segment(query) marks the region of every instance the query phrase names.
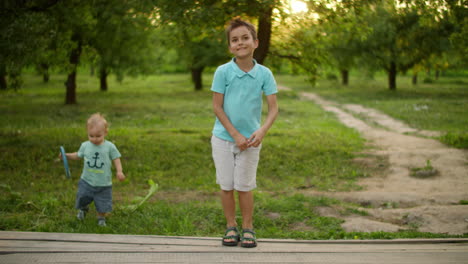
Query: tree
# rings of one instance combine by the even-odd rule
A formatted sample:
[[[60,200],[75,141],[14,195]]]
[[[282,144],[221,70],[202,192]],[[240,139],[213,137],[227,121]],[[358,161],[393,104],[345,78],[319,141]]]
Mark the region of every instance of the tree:
[[[100,88],[102,92],[108,90],[107,80],[107,76],[113,72],[120,78],[127,74],[134,75],[141,73],[150,73],[157,64],[154,51],[156,47],[152,45],[153,37],[155,37],[154,30],[151,24],[151,13],[153,8],[152,4],[138,3],[131,1],[109,0],[96,1],[93,16],[96,20],[95,31],[90,41],[90,48],[95,51],[98,56],[96,62],[99,70]]]
[[[51,44],[50,38],[54,36],[54,32],[50,30],[53,21],[43,12],[54,5],[59,1],[21,1],[7,0],[2,2],[2,8],[0,8],[0,89],[7,89],[8,86],[17,89],[21,87],[21,70],[25,67],[38,63],[38,57],[44,57],[44,52]]]
[[[19,1],[8,0],[5,5],[6,15],[1,17],[0,24],[3,30],[0,34],[0,59],[1,88],[6,86],[6,73],[14,80],[19,74],[21,69],[27,66],[35,65],[43,71],[46,77],[48,68],[54,65],[67,72],[65,104],[76,104],[76,76],[79,63],[84,51],[99,55],[101,84],[104,90],[107,86],[106,77],[112,71],[120,76],[150,71],[150,62],[154,62],[151,50],[153,38],[150,13],[153,8],[152,2],[105,0],[89,1],[69,0],[65,1],[41,0]]]
[[[169,0],[159,0],[157,3],[159,22],[157,25],[161,31],[165,31],[165,42],[167,45],[176,46],[179,54],[180,61],[183,62],[190,71],[195,90],[202,90],[202,73],[205,67],[214,65],[219,63],[227,58],[226,45],[221,33],[224,24],[225,12],[222,2],[209,0],[199,1],[192,0],[181,2],[177,2]]]
[[[388,86],[390,90],[396,90],[396,78],[398,72],[405,72],[434,54],[440,53],[443,48],[442,42],[448,39],[449,33],[438,21],[437,16],[437,7],[423,4],[409,4],[402,6],[397,6],[395,1],[391,0],[385,0],[379,5],[374,6],[374,12],[368,13],[367,17],[368,25],[372,28],[372,32],[364,42],[363,40],[362,47],[368,51],[362,55],[363,59],[369,66],[384,69],[388,75]]]
[[[342,77],[342,83],[346,86],[348,82],[349,70],[355,66],[361,50],[359,46],[360,42],[365,39],[369,31],[368,27],[363,21],[363,14],[373,0],[364,1],[360,0],[337,1],[329,0],[322,1],[308,1],[308,11],[304,13],[292,14],[287,17],[284,28],[280,36],[276,36],[274,40],[273,55],[279,57],[288,59],[303,68],[308,75],[312,84],[314,84],[321,74],[321,70],[327,66],[330,66],[339,70]]]
[[[260,10],[258,20],[258,36],[259,44],[257,48],[254,53],[254,57],[259,64],[263,64],[269,52],[270,42],[272,31],[272,21],[273,9],[275,6],[274,2],[270,3],[260,7]]]
[[[253,18],[258,21],[258,35],[260,44],[255,53],[254,56],[258,63],[263,63],[269,51],[269,46],[272,28],[272,21],[273,9],[279,5],[280,0],[244,0],[240,1],[230,0],[225,1],[203,0],[190,0],[179,2],[168,0],[158,0],[156,5],[158,9],[158,14],[160,18],[160,26],[166,30],[172,32],[171,36],[168,41],[173,45],[178,45],[182,62],[186,62],[187,67],[191,72],[195,90],[202,90],[202,73],[205,67],[210,66],[214,66],[226,61],[229,58],[226,39],[224,37],[224,25],[235,16],[243,15],[248,18]]]
[[[454,57],[460,58],[459,64],[463,67],[468,66],[468,38],[465,36],[468,36],[468,7],[466,1],[460,0],[445,0],[447,10],[444,14],[445,19],[446,17],[447,22],[454,26],[450,36],[450,41],[453,48],[454,53]]]
[[[343,85],[348,85],[349,79],[349,71],[356,66],[357,59],[363,51],[360,47],[360,42],[367,38],[370,31],[363,18],[362,14],[368,10],[370,5],[368,1],[343,1],[341,2],[336,2],[332,5],[321,5],[315,8],[320,16],[319,22],[316,26],[322,30],[323,39],[322,37],[324,51],[328,56],[326,63],[339,70],[340,72]]]
[[[61,1],[48,11],[53,15],[58,26],[57,29],[59,35],[69,36],[64,39],[59,39],[57,45],[59,45],[68,53],[67,78],[65,85],[66,91],[65,100],[65,104],[77,104],[76,91],[77,87],[76,82],[77,69],[79,64],[82,53],[84,47],[88,46],[93,36],[96,23],[96,21],[93,15],[93,7],[91,2],[84,2],[77,0]]]
[[[61,65],[69,72],[66,84],[66,103],[76,103],[76,98],[75,94],[76,86],[76,70],[83,45],[85,45],[93,22],[89,15],[90,5],[77,0],[62,1],[54,0],[46,0],[16,1],[10,0],[5,2],[7,15],[1,19],[2,31],[3,33],[1,37],[3,48],[1,53],[2,59],[6,64],[4,68],[6,73],[15,79],[15,77],[20,75],[21,69],[27,66],[42,64],[48,64],[47,60],[50,56],[45,55],[45,51],[53,48],[57,52],[52,55],[57,57],[56,61],[65,61],[65,57],[68,57],[68,63]]]

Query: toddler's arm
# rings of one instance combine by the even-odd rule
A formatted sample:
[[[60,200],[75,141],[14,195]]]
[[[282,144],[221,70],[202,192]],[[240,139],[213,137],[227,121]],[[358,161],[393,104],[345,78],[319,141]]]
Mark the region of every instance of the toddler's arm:
[[[116,176],[119,181],[121,181],[125,180],[125,175],[124,175],[121,163],[120,158],[117,158],[113,160],[115,168],[116,168]]]
[[[72,160],[79,160],[80,158],[78,156],[77,152],[72,152],[74,153],[66,153],[66,158]],[[59,158],[62,159],[63,159],[61,153],[59,153]]]

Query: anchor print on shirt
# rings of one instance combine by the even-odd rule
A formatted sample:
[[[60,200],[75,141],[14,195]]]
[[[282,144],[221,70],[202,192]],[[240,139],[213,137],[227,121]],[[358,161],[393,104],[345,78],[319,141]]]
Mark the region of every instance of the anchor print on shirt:
[[[87,165],[91,168],[95,168],[99,169],[103,167],[104,165],[103,161],[102,163],[101,161],[101,165],[98,166],[97,163],[98,158],[99,160],[99,154],[100,153],[96,152],[94,157],[91,159],[94,159],[94,165],[91,165],[89,161],[87,161]]]

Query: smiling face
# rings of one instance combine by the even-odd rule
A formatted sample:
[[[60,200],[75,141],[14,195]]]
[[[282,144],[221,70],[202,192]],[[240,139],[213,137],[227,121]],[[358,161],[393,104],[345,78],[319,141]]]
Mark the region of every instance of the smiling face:
[[[258,40],[253,38],[252,34],[246,26],[239,26],[230,31],[229,36],[229,49],[232,54],[237,58],[241,59],[245,58],[252,57],[254,51],[258,46]]]

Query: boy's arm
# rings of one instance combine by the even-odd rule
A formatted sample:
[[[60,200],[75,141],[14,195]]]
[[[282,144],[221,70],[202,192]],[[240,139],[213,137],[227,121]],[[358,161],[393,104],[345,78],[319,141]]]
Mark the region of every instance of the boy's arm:
[[[276,94],[272,94],[267,96],[266,97],[268,105],[268,114],[266,119],[263,125],[258,130],[254,132],[248,140],[249,140],[248,148],[249,147],[258,147],[261,143],[264,137],[273,124],[277,116],[279,111],[278,110],[277,99]]]
[[[113,160],[115,168],[116,168],[116,176],[119,181],[121,181],[125,180],[125,175],[124,175],[121,163],[120,158],[117,158]]]
[[[223,107],[224,99],[224,94],[213,92],[213,109],[216,116],[221,123],[228,132],[233,138],[234,139],[236,144],[239,148],[242,151],[248,148],[247,142],[247,138],[246,138],[240,133],[237,130],[232,124],[224,111]]]

